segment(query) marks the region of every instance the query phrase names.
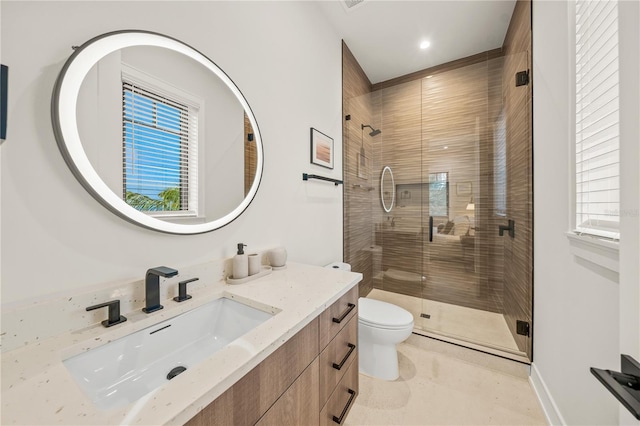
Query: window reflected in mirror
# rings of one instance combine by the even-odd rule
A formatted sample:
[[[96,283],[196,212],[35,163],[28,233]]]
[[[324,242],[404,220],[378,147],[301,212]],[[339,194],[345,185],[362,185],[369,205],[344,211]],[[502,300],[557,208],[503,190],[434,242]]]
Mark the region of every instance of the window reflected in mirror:
[[[123,197],[126,203],[140,211],[150,213],[169,213],[190,216],[197,216],[197,137],[198,113],[199,107],[186,105],[177,93],[162,93],[149,82],[135,82],[123,79],[122,86],[123,109],[122,114],[123,142]]]

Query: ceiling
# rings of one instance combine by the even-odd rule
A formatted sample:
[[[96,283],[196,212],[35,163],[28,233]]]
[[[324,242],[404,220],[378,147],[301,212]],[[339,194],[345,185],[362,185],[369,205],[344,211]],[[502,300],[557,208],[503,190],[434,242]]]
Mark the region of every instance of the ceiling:
[[[483,0],[407,1],[385,0],[365,0],[348,10],[343,0],[318,1],[319,8],[334,26],[356,58],[372,83],[377,83],[457,59],[501,47],[515,6],[515,0],[503,0],[487,1]],[[431,43],[429,48],[422,50],[418,46],[424,39]]]

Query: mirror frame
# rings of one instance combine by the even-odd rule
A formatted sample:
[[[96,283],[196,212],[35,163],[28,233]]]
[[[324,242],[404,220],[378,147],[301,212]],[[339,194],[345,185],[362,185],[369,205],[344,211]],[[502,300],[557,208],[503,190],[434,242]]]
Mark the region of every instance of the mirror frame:
[[[203,54],[190,46],[174,38],[157,33],[140,30],[124,30],[106,33],[93,38],[77,48],[64,65],[55,83],[52,99],[52,122],[55,136],[59,149],[72,173],[82,185],[95,199],[112,212],[130,222],[148,229],[174,234],[198,234],[213,231],[230,223],[242,214],[248,207],[257,193],[263,174],[264,155],[261,134],[255,117],[247,101],[239,89],[224,71]],[[257,154],[256,174],[251,187],[241,203],[233,210],[222,217],[205,223],[191,224],[171,223],[148,215],[130,206],[107,186],[90,163],[82,145],[77,124],[77,100],[83,80],[91,68],[103,57],[117,50],[135,46],[150,46],[166,48],[183,54],[201,64],[222,80],[234,94],[243,107],[253,128]]]
[[[380,189],[381,201],[383,208],[387,213],[391,212],[394,205],[395,199],[395,183],[393,174],[390,166],[385,166],[381,174],[380,185]],[[388,208],[385,202],[384,193],[384,188],[385,172],[388,171],[391,178],[392,188],[392,193],[391,204]]]

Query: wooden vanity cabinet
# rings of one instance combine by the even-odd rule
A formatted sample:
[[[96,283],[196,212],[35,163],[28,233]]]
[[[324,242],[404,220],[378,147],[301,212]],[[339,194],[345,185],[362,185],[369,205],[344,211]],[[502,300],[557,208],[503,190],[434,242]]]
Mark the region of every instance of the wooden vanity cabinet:
[[[254,425],[281,396],[310,364],[314,361],[318,353],[318,319],[316,318],[288,341],[243,377],[235,384],[186,423],[190,426],[203,425]]]
[[[339,424],[343,424],[346,417],[358,394],[359,373],[357,357],[347,369],[342,379],[337,386],[320,413],[319,426],[327,426]]]
[[[255,425],[266,426],[275,425],[336,425],[338,420],[344,420],[357,395],[358,389],[357,312],[358,287],[355,286],[288,341],[189,421],[188,426],[213,425]]]
[[[322,351],[343,327],[347,324],[349,320],[355,316],[357,317],[358,290],[354,287],[319,315],[319,345]]]
[[[313,362],[293,383],[289,388],[264,415],[256,425],[265,426],[298,425],[318,425],[319,401],[317,397],[317,392],[319,381],[319,363],[317,357]]]
[[[328,308],[319,316],[320,379],[319,386],[320,410],[319,425],[331,425],[342,424],[353,404],[358,393],[358,317],[357,313],[358,295],[357,285]]]

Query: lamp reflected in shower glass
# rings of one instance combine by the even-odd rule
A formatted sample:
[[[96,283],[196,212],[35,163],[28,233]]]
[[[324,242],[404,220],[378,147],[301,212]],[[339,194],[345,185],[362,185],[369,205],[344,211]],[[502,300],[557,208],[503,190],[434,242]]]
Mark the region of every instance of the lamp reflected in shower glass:
[[[473,195],[470,199],[468,204],[467,205],[466,210],[473,211],[475,210],[475,205],[473,197]]]

